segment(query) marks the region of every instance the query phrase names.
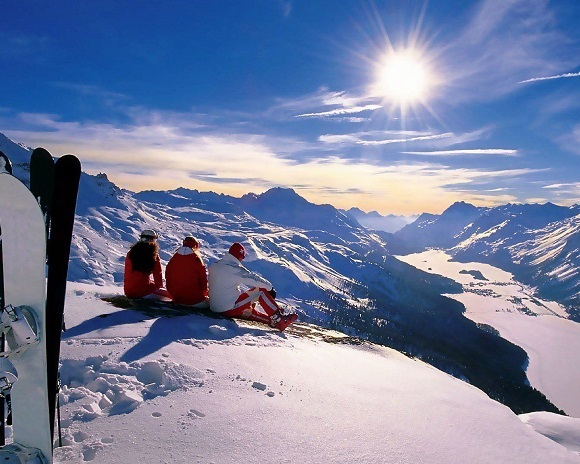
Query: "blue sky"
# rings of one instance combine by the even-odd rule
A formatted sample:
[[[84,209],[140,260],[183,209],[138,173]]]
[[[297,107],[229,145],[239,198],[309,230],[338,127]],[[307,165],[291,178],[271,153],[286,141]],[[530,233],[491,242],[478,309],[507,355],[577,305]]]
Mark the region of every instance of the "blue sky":
[[[577,0],[385,1],[319,0],[175,1],[11,1],[2,4],[3,26],[0,32],[0,132],[31,147],[44,146],[54,154],[76,153],[88,173],[106,172],[115,183],[132,191],[186,187],[238,195],[279,186],[291,187],[310,201],[396,214],[439,213],[456,200],[486,206],[515,202],[553,202],[565,205],[580,203],[580,4]]]

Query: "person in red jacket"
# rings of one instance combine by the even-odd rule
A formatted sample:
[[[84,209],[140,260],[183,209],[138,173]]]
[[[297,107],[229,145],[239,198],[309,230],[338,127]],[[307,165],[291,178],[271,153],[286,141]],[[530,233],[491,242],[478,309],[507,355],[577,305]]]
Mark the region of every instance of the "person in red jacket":
[[[182,245],[175,253],[168,263],[166,269],[166,281],[167,289],[170,293],[175,303],[203,308],[209,308],[208,297],[208,283],[206,267],[199,252],[199,242],[192,236],[188,236],[183,241]]]
[[[159,254],[159,247],[157,243],[157,235],[155,231],[147,229],[142,232],[139,241],[132,246],[127,255],[125,260],[124,279],[124,292],[127,297],[132,298],[142,298],[150,295],[155,298],[166,299],[170,299],[172,295],[163,287],[162,270]]]

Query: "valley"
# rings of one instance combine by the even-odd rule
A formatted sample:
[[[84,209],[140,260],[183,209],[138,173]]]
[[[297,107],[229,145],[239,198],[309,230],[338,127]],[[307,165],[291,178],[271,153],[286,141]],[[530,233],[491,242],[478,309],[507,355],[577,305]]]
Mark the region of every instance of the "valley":
[[[463,288],[463,293],[447,295],[466,306],[465,316],[479,324],[486,324],[497,330],[502,337],[523,348],[530,357],[526,372],[531,385],[545,394],[550,401],[570,415],[580,418],[580,398],[577,392],[580,387],[580,367],[575,356],[580,350],[580,324],[567,318],[567,313],[559,303],[541,300],[535,296],[532,289],[514,280],[513,275],[487,264],[471,262],[467,263],[454,262],[450,255],[440,250],[429,250],[422,252],[397,258],[427,272],[443,275],[461,284]],[[482,281],[465,272],[477,269],[488,280]]]

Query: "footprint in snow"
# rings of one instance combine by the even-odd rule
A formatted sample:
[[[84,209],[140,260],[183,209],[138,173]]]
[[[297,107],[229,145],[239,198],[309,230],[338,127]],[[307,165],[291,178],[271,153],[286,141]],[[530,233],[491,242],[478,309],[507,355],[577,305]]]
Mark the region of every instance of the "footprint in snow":
[[[84,441],[89,438],[89,435],[87,433],[80,431],[77,432],[73,434],[73,439],[75,443],[79,443]]]
[[[84,446],[82,451],[83,459],[84,462],[88,462],[92,461],[96,458],[97,452],[104,449],[104,445],[101,443],[96,442],[91,444],[87,445]]]

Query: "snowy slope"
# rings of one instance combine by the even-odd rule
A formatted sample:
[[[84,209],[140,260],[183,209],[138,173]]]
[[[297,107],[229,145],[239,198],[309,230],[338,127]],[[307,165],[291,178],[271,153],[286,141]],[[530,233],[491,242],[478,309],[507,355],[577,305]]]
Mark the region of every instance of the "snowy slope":
[[[515,263],[526,266],[526,280],[537,282],[546,298],[561,299],[561,294],[570,295],[563,301],[569,305],[576,320],[580,320],[580,213],[576,216],[552,223],[542,229],[530,234],[528,239],[509,248]]]
[[[251,463],[355,463],[439,464],[480,463],[565,464],[580,463],[576,438],[580,432],[580,420],[544,413],[519,417],[478,390],[417,360],[410,359],[395,351],[370,344],[350,345],[342,334],[318,330],[309,336],[276,332],[264,327],[195,315],[176,317],[150,317],[135,311],[116,308],[98,298],[104,294],[117,293],[119,289],[69,283],[66,312],[69,329],[62,343],[62,399],[63,447],[55,449],[56,463],[98,462],[102,464],[132,462],[176,463],[181,462],[212,463],[242,462]]]

